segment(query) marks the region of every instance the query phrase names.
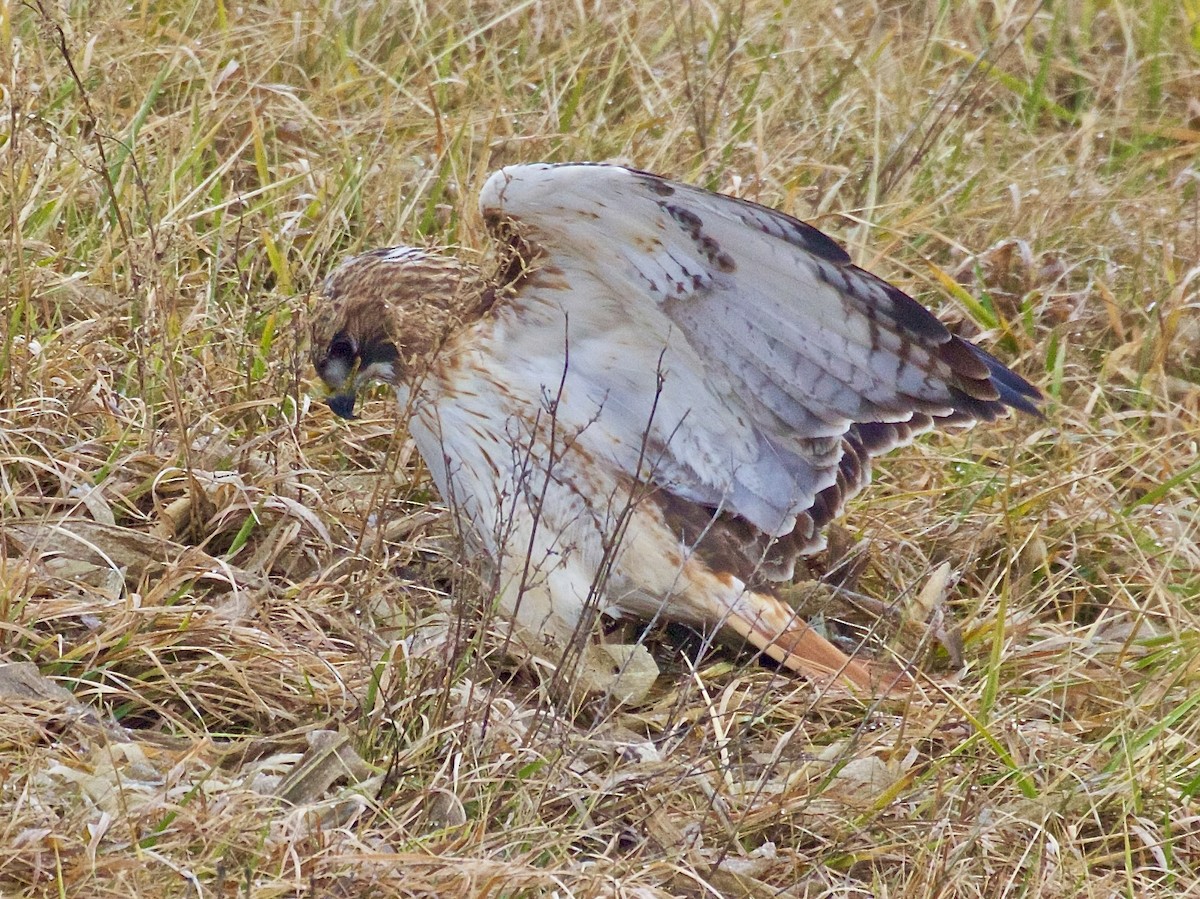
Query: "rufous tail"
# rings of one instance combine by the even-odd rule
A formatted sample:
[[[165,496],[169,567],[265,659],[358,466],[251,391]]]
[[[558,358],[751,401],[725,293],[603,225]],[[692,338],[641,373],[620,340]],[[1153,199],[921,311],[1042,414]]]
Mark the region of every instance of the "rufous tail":
[[[733,608],[729,609],[723,623],[767,656],[789,669],[825,685],[838,685],[849,688],[853,692],[877,697],[906,695],[913,686],[913,681],[905,673],[883,662],[862,660],[847,655],[818,633],[793,610],[779,600],[767,594],[746,590]]]

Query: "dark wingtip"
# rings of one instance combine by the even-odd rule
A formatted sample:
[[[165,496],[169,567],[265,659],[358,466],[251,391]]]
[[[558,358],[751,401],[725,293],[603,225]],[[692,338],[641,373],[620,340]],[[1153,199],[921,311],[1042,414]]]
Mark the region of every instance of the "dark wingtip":
[[[353,392],[334,394],[328,397],[325,402],[333,412],[341,418],[351,420],[355,418],[354,411],[356,396]]]
[[[967,343],[976,356],[987,366],[990,379],[999,394],[999,402],[1023,412],[1041,418],[1042,414],[1036,405],[1044,399],[1042,392],[985,350],[971,343]]]

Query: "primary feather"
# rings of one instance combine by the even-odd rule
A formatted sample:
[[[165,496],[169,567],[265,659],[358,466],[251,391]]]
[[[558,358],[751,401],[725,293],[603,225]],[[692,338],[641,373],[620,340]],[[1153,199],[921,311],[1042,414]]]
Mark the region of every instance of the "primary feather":
[[[540,164],[508,167],[490,176],[480,196],[482,213],[504,250],[494,279],[443,255],[407,248],[389,248],[349,260],[328,278],[325,304],[313,323],[313,358],[340,414],[349,414],[357,387],[373,378],[393,384],[414,413],[409,429],[440,490],[468,536],[500,569],[502,606],[522,629],[553,649],[565,647],[595,604],[611,614],[677,619],[701,628],[729,628],[787,666],[814,676],[835,675],[870,690],[872,673],[825,642],[769,593],[767,581],[790,578],[795,556],[820,548],[822,529],[870,479],[870,459],[938,423],[960,425],[1004,414],[1007,406],[1034,412],[1038,391],[980,348],[952,335],[934,316],[900,290],[853,265],[843,250],[823,233],[778,211],[617,166]]]

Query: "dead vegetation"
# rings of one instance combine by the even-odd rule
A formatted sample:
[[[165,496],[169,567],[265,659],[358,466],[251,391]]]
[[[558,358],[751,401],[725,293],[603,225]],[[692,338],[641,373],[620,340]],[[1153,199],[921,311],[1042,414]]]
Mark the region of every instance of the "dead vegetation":
[[[1061,4],[498,3],[99,3],[0,3],[0,196],[6,225],[0,383],[0,893],[35,896],[747,895],[897,897],[1189,895],[1200,878],[1200,462],[1200,176],[1200,11],[1192,0]],[[472,201],[486,173],[504,162],[612,158],[785,208],[839,236],[862,264],[894,279],[1041,385],[1052,398],[1044,421],[1012,421],[897,451],[847,517],[839,546],[866,546],[867,558],[841,573],[868,604],[817,601],[815,608],[860,626],[896,602],[884,633],[944,686],[908,703],[863,707],[734,655],[704,655],[676,633],[651,636],[664,675],[641,706],[563,708],[497,654],[471,578],[388,401],[380,397],[353,426],[335,421],[313,395],[301,334],[307,292],[342,254],[391,242],[485,244]]]

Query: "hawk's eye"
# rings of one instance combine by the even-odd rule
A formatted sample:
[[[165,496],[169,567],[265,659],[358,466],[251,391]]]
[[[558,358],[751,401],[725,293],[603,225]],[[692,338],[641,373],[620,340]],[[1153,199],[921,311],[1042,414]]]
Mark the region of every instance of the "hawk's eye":
[[[333,338],[330,345],[327,358],[350,365],[353,361],[356,354],[356,347],[354,342],[349,338],[343,334],[339,334]]]
[[[340,331],[331,341],[324,359],[317,363],[318,372],[327,385],[336,390],[341,389],[356,369],[357,347],[355,341]]]

